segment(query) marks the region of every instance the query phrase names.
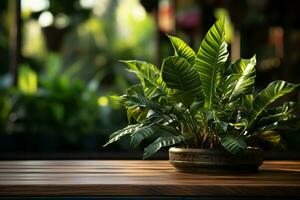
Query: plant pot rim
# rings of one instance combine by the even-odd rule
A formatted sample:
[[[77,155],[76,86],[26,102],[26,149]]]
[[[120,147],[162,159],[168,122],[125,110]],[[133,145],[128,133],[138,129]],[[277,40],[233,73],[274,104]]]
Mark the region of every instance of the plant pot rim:
[[[226,151],[225,150],[215,149],[206,149],[188,148],[176,147],[172,147],[168,150],[173,153],[230,153]],[[246,148],[245,151],[250,151],[252,152],[257,151],[261,152],[262,150],[261,148],[257,147],[250,147],[250,146]]]

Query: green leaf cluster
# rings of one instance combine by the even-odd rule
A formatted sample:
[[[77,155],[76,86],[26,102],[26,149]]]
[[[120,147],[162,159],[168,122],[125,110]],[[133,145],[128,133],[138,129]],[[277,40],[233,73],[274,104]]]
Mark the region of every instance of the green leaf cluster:
[[[144,149],[144,158],[148,158],[162,147],[178,145],[185,148],[210,148],[226,150],[234,154],[239,154],[248,147],[252,140],[259,138],[274,143],[280,142],[280,138],[275,131],[295,117],[292,112],[296,104],[288,101],[281,106],[269,109],[270,104],[282,96],[291,92],[300,85],[285,82],[281,80],[270,83],[266,88],[256,95],[254,93],[256,58],[240,59],[231,63],[225,39],[224,18],[214,24],[208,32],[202,42],[197,53],[181,39],[173,36],[168,36],[174,49],[174,55],[166,58],[162,63],[161,70],[152,64],[139,61],[122,61],[129,66],[129,71],[135,73],[140,81],[140,83],[129,88],[125,94],[117,99],[127,109],[128,117],[130,123],[127,127],[112,134],[106,145],[116,141],[126,135],[131,136],[131,145],[136,146],[148,138],[154,141]]]

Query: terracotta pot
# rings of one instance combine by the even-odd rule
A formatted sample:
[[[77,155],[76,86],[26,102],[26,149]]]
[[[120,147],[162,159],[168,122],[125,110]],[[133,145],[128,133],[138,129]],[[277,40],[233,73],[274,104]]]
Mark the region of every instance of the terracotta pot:
[[[263,154],[261,148],[247,148],[243,154],[237,155],[233,155],[227,152],[219,150],[203,149],[193,149],[177,148],[173,147],[169,149],[169,159],[170,163],[174,166],[177,171],[182,172],[190,172],[194,173],[209,172],[219,172],[217,171],[226,172],[253,172],[257,171],[259,166],[263,163]]]

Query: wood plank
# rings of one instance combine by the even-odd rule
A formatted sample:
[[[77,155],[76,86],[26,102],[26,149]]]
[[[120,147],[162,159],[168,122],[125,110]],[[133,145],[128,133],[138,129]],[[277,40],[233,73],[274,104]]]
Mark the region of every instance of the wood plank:
[[[168,161],[136,161],[116,160],[112,161],[106,160],[100,161],[75,161],[0,161],[0,196],[74,196],[78,195],[83,196],[106,195],[153,195],[186,196],[300,196],[300,161],[265,161],[258,173],[246,174],[212,174],[214,173],[192,174],[175,172],[173,168]]]

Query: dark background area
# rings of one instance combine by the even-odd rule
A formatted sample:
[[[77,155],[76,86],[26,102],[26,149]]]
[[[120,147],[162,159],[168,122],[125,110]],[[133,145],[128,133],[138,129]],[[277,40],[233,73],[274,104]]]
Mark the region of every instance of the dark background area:
[[[102,0],[0,0],[0,159],[142,159],[142,147],[136,150],[130,150],[129,141],[119,142],[108,147],[102,148],[111,133],[127,124],[126,111],[112,101],[111,96],[122,94],[128,86],[136,82],[135,77],[125,71],[125,67],[117,61],[127,59],[140,59],[160,65],[163,57],[171,55],[172,50],[166,34],[175,35],[182,38],[196,50],[205,34],[218,18],[225,17],[227,21],[226,28],[227,38],[233,62],[239,58],[251,58],[255,53],[257,60],[256,93],[273,80],[281,79],[295,83],[300,83],[300,13],[298,9],[300,5],[299,1],[261,0],[245,0],[241,1],[227,0]],[[266,158],[289,159],[300,159],[300,128],[292,131],[286,130],[282,132],[282,140],[285,148],[263,144],[267,151]],[[298,103],[296,114],[300,115],[299,100],[299,93],[295,92],[287,98]],[[153,159],[166,159],[166,152],[160,152]]]

